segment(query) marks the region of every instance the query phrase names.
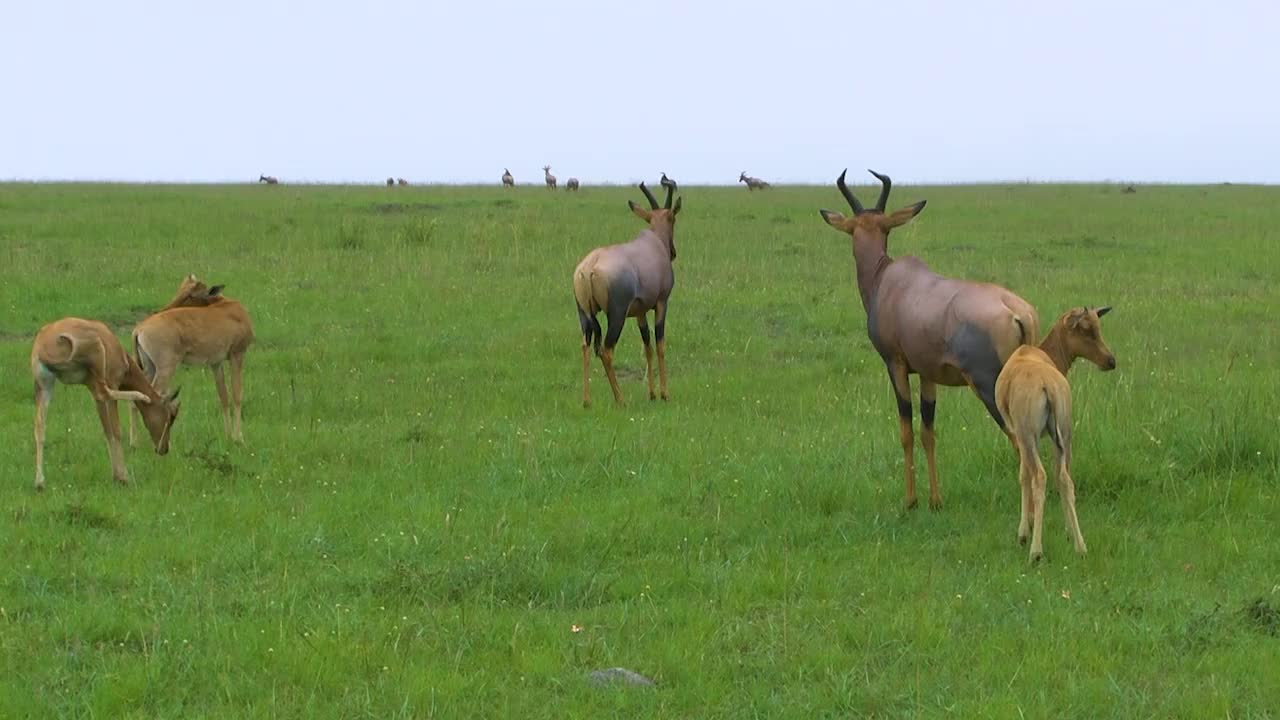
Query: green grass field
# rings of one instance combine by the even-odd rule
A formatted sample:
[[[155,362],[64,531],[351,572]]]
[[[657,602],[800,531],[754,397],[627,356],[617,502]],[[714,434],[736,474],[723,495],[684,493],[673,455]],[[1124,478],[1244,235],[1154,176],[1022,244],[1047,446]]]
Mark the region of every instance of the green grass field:
[[[893,207],[928,198],[928,209],[890,237],[890,254],[917,254],[942,274],[1003,283],[1036,305],[1045,325],[1073,304],[1113,305],[1103,327],[1120,369],[1106,375],[1084,362],[1073,371],[1078,512],[1090,555],[1072,552],[1050,481],[1044,563],[1032,567],[1015,539],[1019,498],[1015,462],[1005,440],[967,389],[940,390],[937,445],[945,509],[905,512],[895,404],[854,287],[849,239],[824,225],[817,208],[846,209],[833,185],[748,194],[744,188],[685,188],[668,333],[671,402],[646,400],[639,333],[629,325],[617,352],[628,406],[615,409],[598,362],[593,367],[593,409],[580,407],[580,339],[569,277],[590,247],[631,239],[642,227],[625,206],[637,189],[587,187],[578,195],[523,188],[0,185],[0,547],[0,717],[189,718],[1001,717],[1270,718],[1280,716],[1280,455],[1277,450],[1280,188],[1192,187],[1014,186],[895,188]],[[185,402],[167,458],[143,448],[125,453],[134,485],[115,485],[88,391],[61,385],[50,410],[46,492],[33,493],[31,339],[41,324],[70,314],[110,322],[122,337],[193,271],[248,307],[259,339],[246,360],[245,447],[226,440],[208,371],[180,371]],[[592,688],[586,673],[620,665],[654,678],[657,688]]]

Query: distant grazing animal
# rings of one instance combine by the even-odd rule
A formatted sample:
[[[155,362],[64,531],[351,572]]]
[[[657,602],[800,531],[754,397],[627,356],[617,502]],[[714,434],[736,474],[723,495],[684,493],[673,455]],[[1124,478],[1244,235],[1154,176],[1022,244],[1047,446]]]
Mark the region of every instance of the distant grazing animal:
[[[674,238],[674,223],[682,205],[682,197],[672,203],[673,190],[668,188],[665,205],[660,209],[655,198],[642,182],[639,187],[651,206],[647,210],[629,201],[630,210],[649,226],[630,242],[593,249],[578,265],[573,276],[574,292],[582,334],[583,406],[590,406],[589,383],[589,349],[592,345],[604,368],[617,404],[622,406],[623,400],[613,366],[614,349],[628,317],[636,317],[645,352],[649,398],[655,399],[652,349],[646,315],[651,309],[654,313],[661,399],[669,399],[665,358],[665,324],[669,297],[674,283],[673,262],[676,257]],[[601,350],[602,329],[596,315],[602,311],[606,314],[607,326]]]
[[[566,189],[570,191],[578,191],[580,186],[578,178],[572,178],[572,177],[567,180]]]
[[[396,183],[400,186],[407,186],[410,184],[409,183],[406,179],[402,178],[398,178]]]
[[[1070,310],[1058,319],[1038,347],[1023,345],[1015,350],[1000,373],[996,386],[996,403],[1007,427],[1015,439],[1019,455],[1019,477],[1021,488],[1021,510],[1018,531],[1019,542],[1025,544],[1031,533],[1030,559],[1033,563],[1043,556],[1042,533],[1046,483],[1046,474],[1038,453],[1038,439],[1045,433],[1052,439],[1057,461],[1056,476],[1067,529],[1078,553],[1086,553],[1086,545],[1080,530],[1075,508],[1074,484],[1070,474],[1072,419],[1072,401],[1066,374],[1076,358],[1084,357],[1106,372],[1116,368],[1116,357],[1101,337],[1100,318],[1111,310],[1109,306],[1094,309],[1083,307]]]
[[[99,322],[75,318],[64,318],[41,328],[35,337],[30,359],[35,391],[35,490],[43,490],[45,483],[43,456],[47,412],[56,383],[87,385],[95,401],[107,444],[114,479],[123,484],[128,484],[128,473],[124,463],[117,401],[132,401],[141,415],[158,455],[167,455],[171,428],[179,412],[178,390],[167,396],[157,391],[134,360],[130,357],[110,328]]]
[[[664,172],[661,174],[660,185],[663,189],[673,192],[678,191],[678,184],[672,179],[670,179]]]
[[[1122,191],[1123,194],[1133,194],[1137,192],[1134,185],[1130,184],[1125,187]]]
[[[205,306],[187,306],[172,308],[151,315],[136,326],[132,334],[135,358],[151,383],[162,393],[168,386],[179,364],[209,367],[213,374],[221,406],[225,430],[234,442],[243,442],[241,419],[242,378],[244,355],[254,339],[250,318],[241,304],[222,295],[222,284],[208,288]],[[223,361],[229,361],[231,368],[231,392],[229,400],[222,368]],[[130,440],[134,439],[131,415]]]
[[[746,175],[744,170],[740,175],[739,182],[745,182],[750,192],[751,191],[768,189],[772,187],[769,183],[760,179]]]
[[[392,187],[395,185],[395,181],[392,177],[388,177],[386,180],[386,186],[388,187]]]
[[[917,505],[909,374],[920,375],[922,441],[928,464],[931,508],[940,509],[942,502],[936,472],[934,422],[937,385],[971,387],[983,402],[992,418],[1004,429],[1004,422],[995,404],[995,382],[1004,363],[1018,346],[1038,336],[1039,320],[1033,307],[1015,294],[997,285],[952,279],[934,274],[920,259],[909,256],[893,259],[886,254],[889,231],[906,223],[924,209],[925,200],[886,215],[885,207],[891,187],[890,177],[871,171],[883,186],[875,208],[865,209],[846,185],[843,171],[836,184],[854,212],[852,217],[821,209],[820,213],[829,226],[851,235],[857,284],[867,317],[867,332],[872,344],[884,361],[897,400],[900,426],[900,439],[905,461],[906,508]]]
[[[509,170],[504,168],[504,173],[502,176],[502,183],[505,189],[506,188],[514,187],[514,180]]]
[[[279,182],[277,178],[273,176],[260,175],[259,183],[265,183],[269,185],[275,185]]]
[[[545,184],[548,189],[555,189],[557,185],[556,177],[550,173],[550,166],[543,166],[545,177]]]

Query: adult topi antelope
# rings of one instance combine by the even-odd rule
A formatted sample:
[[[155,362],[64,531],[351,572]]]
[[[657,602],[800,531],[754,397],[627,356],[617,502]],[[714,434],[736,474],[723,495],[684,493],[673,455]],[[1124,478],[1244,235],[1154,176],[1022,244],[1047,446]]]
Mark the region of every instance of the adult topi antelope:
[[[768,189],[772,187],[769,183],[758,178],[746,175],[744,170],[740,175],[739,182],[745,182],[750,192],[751,191]]]
[[[386,186],[388,187],[392,187],[395,185],[395,181],[393,177],[388,177],[385,182]]]
[[[396,182],[399,186],[403,187],[409,185],[409,182],[404,178],[398,178]]]
[[[821,209],[820,213],[829,226],[851,235],[857,285],[867,317],[867,335],[884,362],[897,400],[906,489],[905,504],[909,510],[917,505],[909,374],[920,375],[922,445],[926,453],[930,486],[930,508],[939,509],[942,503],[936,470],[934,424],[937,385],[972,387],[1002,430],[1005,426],[995,403],[995,382],[1005,361],[1019,345],[1038,336],[1039,319],[1033,307],[1007,289],[991,284],[957,280],[934,274],[920,259],[908,255],[894,260],[887,253],[888,232],[912,220],[925,206],[925,200],[886,215],[885,207],[891,187],[890,177],[870,171],[883,184],[876,206],[865,209],[845,184],[846,172],[842,172],[836,184],[854,212],[852,217]]]
[[[514,187],[514,181],[513,177],[508,169],[504,168],[504,172],[501,179],[503,184],[504,188],[509,188]]]
[[[260,175],[259,183],[265,183],[269,185],[274,185],[278,184],[278,180],[275,176],[270,176]]]
[[[677,183],[663,172],[660,179],[660,186],[664,189],[673,192],[678,191],[678,187]]]
[[[549,165],[543,166],[545,178],[545,182],[547,189],[555,190],[557,183],[556,177],[550,173],[550,167]]]
[[[580,186],[578,179],[572,177],[567,180],[566,187],[567,191],[578,191]]]
[[[202,307],[176,307],[151,315],[136,326],[132,335],[137,362],[154,386],[162,393],[168,386],[179,364],[209,367],[213,374],[221,406],[225,431],[235,442],[243,442],[241,419],[242,378],[244,355],[254,339],[250,318],[241,303],[222,296],[222,284],[208,289],[208,304]],[[231,391],[229,399],[222,367],[223,361],[229,361],[231,368]],[[134,441],[132,415],[129,440]]]
[[[167,397],[154,388],[134,359],[130,357],[112,331],[103,323],[76,318],[65,318],[40,328],[34,340],[30,360],[35,392],[35,490],[42,490],[45,483],[43,456],[47,412],[56,383],[87,385],[94,399],[107,442],[113,478],[124,485],[128,483],[128,472],[124,463],[117,401],[132,401],[150,433],[157,455],[168,453],[170,432],[178,413],[177,390]]]
[[[573,285],[582,336],[583,406],[590,406],[589,382],[590,346],[600,358],[617,404],[624,404],[613,366],[613,352],[628,317],[636,317],[645,352],[650,400],[655,398],[652,348],[646,314],[652,309],[655,319],[654,332],[657,348],[661,399],[669,399],[665,358],[665,325],[669,298],[674,282],[672,263],[676,257],[673,226],[682,206],[682,197],[672,203],[673,191],[668,189],[664,207],[660,208],[652,194],[642,182],[639,187],[651,206],[647,209],[629,201],[630,210],[649,226],[630,242],[598,248],[590,252],[574,270]],[[602,330],[596,315],[605,312],[607,324],[601,349]]]
[[[1046,474],[1038,453],[1038,439],[1046,433],[1052,440],[1057,462],[1056,477],[1067,529],[1078,553],[1086,553],[1086,545],[1079,527],[1075,506],[1074,483],[1070,474],[1072,419],[1072,400],[1066,374],[1076,358],[1086,358],[1104,371],[1116,369],[1116,357],[1101,337],[1100,318],[1111,310],[1109,305],[1095,309],[1083,307],[1070,310],[1058,319],[1038,347],[1024,345],[1016,349],[1008,359],[996,383],[996,402],[1007,428],[1014,438],[1019,456],[1019,478],[1021,489],[1021,507],[1018,534],[1019,542],[1025,544],[1031,535],[1030,559],[1033,563],[1043,556],[1042,532]]]

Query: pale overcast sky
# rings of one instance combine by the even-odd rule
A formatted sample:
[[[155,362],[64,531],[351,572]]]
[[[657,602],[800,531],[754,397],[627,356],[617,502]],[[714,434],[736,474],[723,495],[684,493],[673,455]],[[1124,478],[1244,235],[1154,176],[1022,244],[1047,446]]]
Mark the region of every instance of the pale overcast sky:
[[[153,181],[246,181],[271,173],[286,182],[378,182],[393,174],[418,182],[496,182],[505,166],[521,181],[539,181],[544,163],[562,178],[627,183],[665,171],[685,183],[733,183],[741,170],[777,182],[829,182],[843,167],[883,169],[900,182],[1019,180],[1214,182],[1280,182],[1280,2],[1075,0],[869,2],[814,0],[621,3],[599,0],[361,2],[10,0],[0,12],[0,178]]]

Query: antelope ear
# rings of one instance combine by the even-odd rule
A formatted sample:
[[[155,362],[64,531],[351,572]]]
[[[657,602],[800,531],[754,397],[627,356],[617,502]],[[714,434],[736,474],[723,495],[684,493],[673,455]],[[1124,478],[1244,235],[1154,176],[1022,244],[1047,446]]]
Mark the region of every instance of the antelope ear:
[[[629,200],[628,204],[632,212],[638,217],[648,223],[651,218],[651,211],[638,205],[634,202]]]
[[[845,231],[845,225],[847,221],[846,217],[842,214],[838,212],[821,209],[819,211],[824,220],[831,226],[836,229],[841,231]]]
[[[922,201],[915,204],[901,209],[883,217],[881,221],[881,226],[886,230],[898,227],[907,223],[911,220],[923,210],[927,201]]]
[[[678,215],[682,207],[682,197],[677,197],[672,210],[672,216]]]
[[[1112,310],[1111,306],[1103,306],[1098,308],[1097,308],[1096,312],[1098,317],[1102,317]]]
[[[208,291],[208,296],[211,297],[219,296],[224,288],[226,284],[221,284],[210,287]]]

